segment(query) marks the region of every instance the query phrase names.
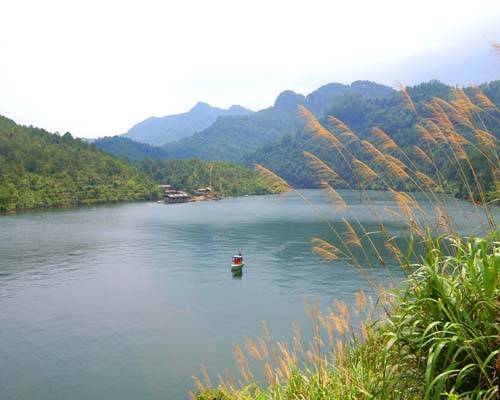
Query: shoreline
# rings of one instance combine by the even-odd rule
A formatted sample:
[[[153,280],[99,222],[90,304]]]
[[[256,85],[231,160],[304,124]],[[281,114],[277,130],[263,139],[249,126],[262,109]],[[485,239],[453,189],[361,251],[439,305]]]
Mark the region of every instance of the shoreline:
[[[153,202],[157,204],[164,204],[169,205],[193,203],[207,201],[219,201],[223,199],[267,195],[278,194],[276,193],[262,193],[260,194],[254,193],[252,194],[247,194],[235,196],[224,196],[217,198],[207,198],[204,196],[198,196],[194,197],[189,201],[182,203],[166,204],[163,199],[147,200],[129,200],[106,202],[99,202],[88,204],[72,204],[61,206],[38,207],[32,208],[22,208],[5,211],[0,211],[0,218],[6,216],[12,216],[20,214],[32,213],[42,211],[53,211],[75,209],[80,209],[90,207],[97,207],[131,203],[148,203]]]

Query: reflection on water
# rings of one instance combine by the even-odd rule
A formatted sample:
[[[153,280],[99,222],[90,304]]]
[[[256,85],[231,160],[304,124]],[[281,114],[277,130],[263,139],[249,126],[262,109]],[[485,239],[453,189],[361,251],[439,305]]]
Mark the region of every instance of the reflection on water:
[[[239,280],[237,279],[242,279],[243,275],[243,271],[241,268],[240,270],[232,271],[232,275],[233,279]]]
[[[408,228],[404,220],[386,209],[394,205],[386,193],[373,192],[370,204],[360,203],[358,192],[343,192],[344,197],[351,205],[350,209],[337,211],[319,191],[304,191],[317,207],[305,204],[298,196],[263,196],[167,206],[150,203],[115,205],[49,212],[37,212],[0,218],[0,399],[82,399],[95,398],[118,399],[184,399],[191,384],[191,374],[201,363],[221,371],[231,365],[232,345],[259,334],[261,320],[267,320],[275,338],[289,338],[293,319],[305,329],[309,324],[303,310],[304,297],[315,299],[325,308],[334,298],[351,303],[355,291],[360,288],[370,291],[368,285],[350,266],[345,258],[328,264],[311,254],[309,238],[317,236],[336,242],[325,220],[342,231],[342,218],[352,221],[355,214],[370,233],[379,229],[377,218],[381,218],[390,234],[405,236]],[[452,200],[449,207],[462,232],[473,234],[484,228],[471,204]],[[402,274],[395,262],[389,262],[386,270],[375,263],[370,272],[380,280],[400,279]],[[241,248],[245,254],[245,278],[230,273],[230,257]],[[423,196],[421,205],[423,212],[431,214],[435,211]],[[367,258],[372,261],[377,259],[366,245]],[[372,238],[383,252],[384,247],[375,234]]]

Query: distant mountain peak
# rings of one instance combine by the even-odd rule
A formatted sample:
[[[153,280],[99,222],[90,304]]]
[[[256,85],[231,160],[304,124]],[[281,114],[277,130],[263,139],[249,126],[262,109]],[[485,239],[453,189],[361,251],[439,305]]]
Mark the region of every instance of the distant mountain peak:
[[[199,100],[188,112],[174,115],[169,115],[162,117],[151,117],[133,126],[124,136],[139,142],[157,146],[186,137],[203,130],[207,128],[215,122],[218,117],[236,115],[246,115],[252,113],[252,111],[240,106],[235,105],[227,110],[213,106]]]
[[[211,111],[215,109],[217,108],[213,107],[207,103],[200,101],[198,101],[190,110],[190,112],[198,112]]]
[[[236,114],[246,114],[252,112],[252,110],[250,110],[242,106],[238,105],[233,105],[227,110],[231,113]]]
[[[279,94],[275,101],[274,106],[279,109],[291,110],[295,111],[298,105],[304,104],[306,100],[305,96],[297,93],[291,90],[286,90]]]

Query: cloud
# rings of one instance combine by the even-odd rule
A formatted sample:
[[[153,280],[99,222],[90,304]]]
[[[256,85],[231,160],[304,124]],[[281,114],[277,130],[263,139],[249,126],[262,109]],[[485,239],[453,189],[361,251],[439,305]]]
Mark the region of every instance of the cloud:
[[[440,57],[451,48],[456,60],[471,50],[460,46],[467,40],[467,46],[475,46],[480,39],[486,44],[500,36],[500,28],[491,28],[500,18],[500,4],[496,1],[459,2],[455,1],[422,1],[418,2],[386,1],[220,1],[21,1],[2,4],[0,83],[2,89],[0,112],[19,121],[62,132],[70,131],[79,136],[92,137],[122,133],[135,123],[151,115],[163,115],[186,111],[199,99],[223,107],[237,103],[256,109],[269,106],[280,91],[289,88],[307,93],[326,82],[373,78],[387,84],[398,80],[413,81],[412,76],[427,76],[420,70],[415,72],[415,61],[424,68],[430,57]],[[457,65],[435,67],[442,72]],[[450,70],[450,76],[457,80],[460,75]],[[473,79],[473,70],[466,79]],[[480,76],[490,76],[483,71]]]

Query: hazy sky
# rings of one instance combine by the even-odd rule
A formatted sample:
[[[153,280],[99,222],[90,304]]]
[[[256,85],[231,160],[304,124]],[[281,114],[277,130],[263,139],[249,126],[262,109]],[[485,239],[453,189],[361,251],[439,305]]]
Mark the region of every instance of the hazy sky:
[[[451,83],[465,84],[500,78],[500,61],[489,44],[500,41],[500,0],[453,1],[443,0],[396,1],[370,0],[316,1],[206,0],[152,1],[0,0],[0,113],[24,124],[32,124],[52,131],[71,132],[77,136],[94,137],[123,133],[134,124],[152,115],[159,116],[187,111],[198,99],[223,108],[237,103],[256,110],[270,106],[280,91],[290,89],[307,94],[323,84],[336,81],[347,83],[359,79],[368,79],[391,85],[398,81],[408,84],[435,78]]]

